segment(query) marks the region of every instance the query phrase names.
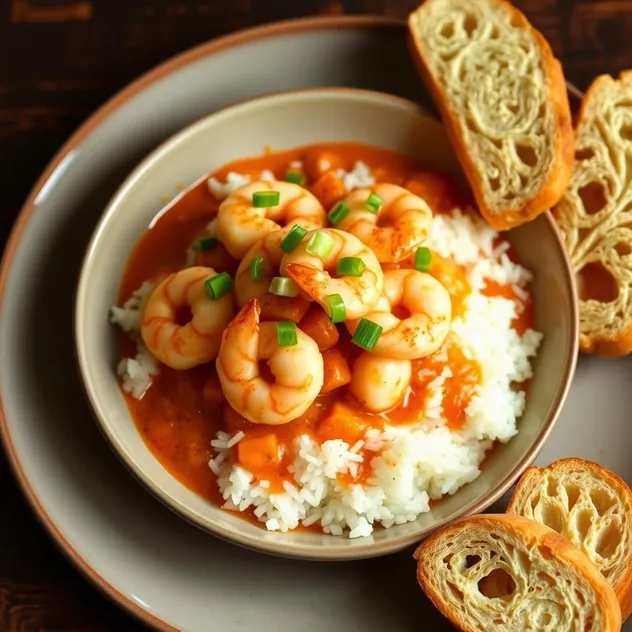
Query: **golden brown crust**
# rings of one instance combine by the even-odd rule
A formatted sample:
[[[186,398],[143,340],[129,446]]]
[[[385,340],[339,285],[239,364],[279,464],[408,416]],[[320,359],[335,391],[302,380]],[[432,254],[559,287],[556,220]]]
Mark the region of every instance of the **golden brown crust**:
[[[446,553],[450,553],[455,542],[461,546],[470,542],[480,547],[485,538],[491,536],[501,541],[506,538],[520,555],[529,557],[532,564],[536,564],[538,559],[554,561],[558,568],[568,571],[568,577],[575,577],[577,582],[575,588],[590,586],[591,596],[594,601],[595,612],[601,620],[600,632],[619,632],[621,623],[621,616],[617,598],[609,584],[585,555],[574,547],[564,538],[548,527],[519,516],[498,514],[482,514],[458,521],[440,530],[419,545],[413,556],[417,561],[417,577],[419,584],[438,610],[458,629],[464,632],[480,632],[480,626],[473,623],[476,619],[465,607],[460,609],[451,604],[445,592],[437,590],[439,583],[437,570],[439,561],[445,563]],[[522,585],[520,599],[524,600],[530,593],[527,586]],[[519,623],[510,621],[502,628],[516,630]]]
[[[559,459],[544,468],[533,466],[527,469],[519,481],[507,507],[506,513],[532,518],[532,502],[537,496],[539,486],[552,479],[552,494],[556,493],[563,484],[566,476],[590,474],[597,483],[606,484],[620,501],[626,528],[632,511],[632,490],[618,475],[597,463],[577,458]],[[624,555],[618,565],[616,576],[611,582],[620,604],[623,621],[632,613],[632,561],[629,543],[623,542]],[[587,555],[591,555],[590,547],[587,543],[584,551]],[[567,521],[574,524],[575,520],[569,514]],[[629,534],[621,534],[625,537],[629,538]]]
[[[554,56],[545,38],[532,26],[521,12],[505,0],[489,0],[512,14],[512,22],[515,26],[527,28],[541,51],[547,84],[547,92],[554,111],[554,155],[553,164],[546,180],[535,195],[530,198],[518,209],[509,208],[491,211],[487,206],[484,189],[484,179],[467,143],[462,134],[458,119],[448,102],[442,83],[432,72],[416,35],[415,18],[418,11],[422,11],[426,3],[433,0],[428,0],[409,16],[408,43],[412,58],[440,113],[446,130],[468,180],[481,213],[492,227],[498,230],[505,230],[531,220],[555,205],[562,196],[570,178],[573,163],[574,140],[568,95],[561,65]]]

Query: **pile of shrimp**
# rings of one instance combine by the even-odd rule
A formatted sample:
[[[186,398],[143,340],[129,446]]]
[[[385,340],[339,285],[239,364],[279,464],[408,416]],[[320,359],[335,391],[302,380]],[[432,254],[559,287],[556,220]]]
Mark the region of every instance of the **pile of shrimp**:
[[[348,192],[331,170],[327,172],[309,189],[297,183],[285,181],[256,181],[233,192],[221,203],[205,237],[206,244],[214,249],[214,258],[220,251],[232,264],[233,275],[223,272],[224,282],[217,296],[209,294],[209,282],[220,275],[216,268],[204,264],[206,253],[201,252],[195,265],[173,273],[157,285],[145,303],[140,335],[151,353],[168,366],[181,371],[214,360],[223,396],[237,413],[254,424],[281,425],[303,415],[320,394],[344,388],[369,412],[376,413],[398,406],[411,386],[412,362],[437,351],[448,337],[452,319],[450,295],[441,282],[415,265],[415,254],[426,244],[432,229],[433,213],[426,200],[403,187],[385,182]],[[357,342],[354,333],[368,323],[380,336],[369,345],[355,347],[357,354],[345,351],[342,340]],[[296,332],[292,342],[280,340],[279,322]],[[340,260],[355,261],[356,271],[336,274]],[[344,306],[344,320],[334,320],[333,296]],[[317,233],[329,246],[321,252],[309,247]],[[262,206],[254,200],[264,194],[272,195],[273,205]],[[273,280],[290,291],[273,293]],[[292,233],[296,242],[288,248],[286,238]]]

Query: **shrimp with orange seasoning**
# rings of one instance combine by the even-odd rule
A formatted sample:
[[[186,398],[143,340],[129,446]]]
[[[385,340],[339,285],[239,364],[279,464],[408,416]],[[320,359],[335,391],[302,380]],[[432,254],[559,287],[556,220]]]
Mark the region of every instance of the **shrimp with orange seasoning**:
[[[451,299],[449,293],[441,283],[429,274],[415,270],[403,269],[384,271],[384,294],[391,309],[386,309],[383,301],[373,310],[363,316],[383,327],[382,333],[371,353],[381,357],[402,360],[411,360],[421,358],[438,350],[446,339],[451,327]],[[411,315],[401,319],[391,311],[397,308],[404,309]],[[350,320],[346,323],[349,330],[353,335],[360,320]]]
[[[423,199],[403,188],[394,184],[382,183],[369,188],[356,189],[343,199],[349,211],[336,226],[340,229],[355,235],[373,251],[381,263],[389,263],[398,262],[406,258],[428,239],[432,226],[432,211]]]
[[[200,266],[194,266],[172,273],[156,286],[148,298],[143,311],[141,326],[141,336],[149,351],[164,364],[174,369],[184,370],[213,360],[219,352],[222,332],[231,320],[235,312],[233,294],[229,292],[215,300],[208,297],[205,287],[205,282],[217,274],[214,269]]]
[[[278,181],[259,181],[247,185],[235,191],[226,198],[219,207],[217,218],[217,236],[234,258],[241,259],[254,244],[266,234],[277,230],[285,225],[298,224],[308,230],[321,227],[327,223],[325,211],[318,199],[306,189],[296,184]],[[258,193],[269,193],[274,192],[279,194],[278,204],[264,207],[255,206],[254,195]]]
[[[257,299],[251,299],[241,310],[224,332],[221,346],[216,363],[217,373],[226,399],[234,410],[252,423],[274,425],[285,424],[301,416],[315,400],[322,388],[324,376],[323,359],[316,343],[297,327],[297,344],[289,346],[280,346],[277,337],[277,322],[260,322],[260,307]],[[266,362],[274,379],[270,382],[260,371],[260,362]]]
[[[251,299],[256,297],[259,301],[263,320],[291,320],[298,323],[309,309],[309,301],[300,296],[293,297],[279,296],[268,291],[272,278],[279,275],[279,267],[284,253],[280,245],[291,227],[268,233],[251,247],[245,255],[238,268],[235,277],[235,293],[240,308]],[[258,271],[258,280],[253,279],[252,268],[253,263],[259,258],[261,259]]]
[[[346,317],[353,319],[361,317],[372,309],[382,293],[383,285],[383,271],[374,253],[356,237],[346,232],[332,228],[319,231],[333,240],[333,247],[323,258],[308,252],[307,247],[314,232],[308,233],[294,250],[284,256],[281,262],[281,274],[289,276],[304,294],[314,301],[318,302],[329,315],[330,309],[327,296],[339,294],[345,305]],[[347,274],[336,277],[337,263],[344,258],[360,259],[363,270],[358,276]]]

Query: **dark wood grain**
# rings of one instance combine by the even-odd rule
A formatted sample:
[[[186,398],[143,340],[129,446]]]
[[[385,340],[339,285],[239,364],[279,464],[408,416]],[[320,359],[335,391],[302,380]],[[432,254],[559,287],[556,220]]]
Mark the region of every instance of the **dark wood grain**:
[[[0,213],[0,244],[4,244],[18,211],[31,186],[58,147],[97,106],[138,75],[172,55],[216,36],[255,24],[312,14],[373,13],[404,18],[419,0],[0,0]],[[93,632],[142,629],[88,584],[52,544],[30,512],[0,454],[0,630],[4,632]],[[515,0],[518,5],[547,38],[563,64],[567,79],[584,89],[596,74],[632,68],[632,0]]]

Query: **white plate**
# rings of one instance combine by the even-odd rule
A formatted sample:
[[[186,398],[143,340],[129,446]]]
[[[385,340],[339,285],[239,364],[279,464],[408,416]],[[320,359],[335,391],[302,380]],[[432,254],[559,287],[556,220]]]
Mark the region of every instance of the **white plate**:
[[[191,631],[220,630],[382,631],[451,630],[420,593],[410,552],[364,562],[323,564],[269,558],[219,541],[183,522],[144,491],[119,463],[99,433],[82,394],[73,356],[72,317],[77,272],[89,237],[109,197],[134,164],[161,141],[191,121],[224,106],[266,92],[321,85],[345,85],[389,92],[415,99],[423,94],[407,56],[403,27],[397,23],[357,18],[334,18],[285,23],[240,34],[204,46],[174,60],[134,84],[92,117],[60,152],[35,188],[6,251],[2,280],[0,335],[0,390],[4,415],[0,425],[10,460],[34,509],[60,546],[93,581],[119,603],[159,629]],[[566,410],[539,460],[540,464],[568,454],[597,460],[632,481],[630,405],[632,398],[626,372],[629,361],[582,360]]]

